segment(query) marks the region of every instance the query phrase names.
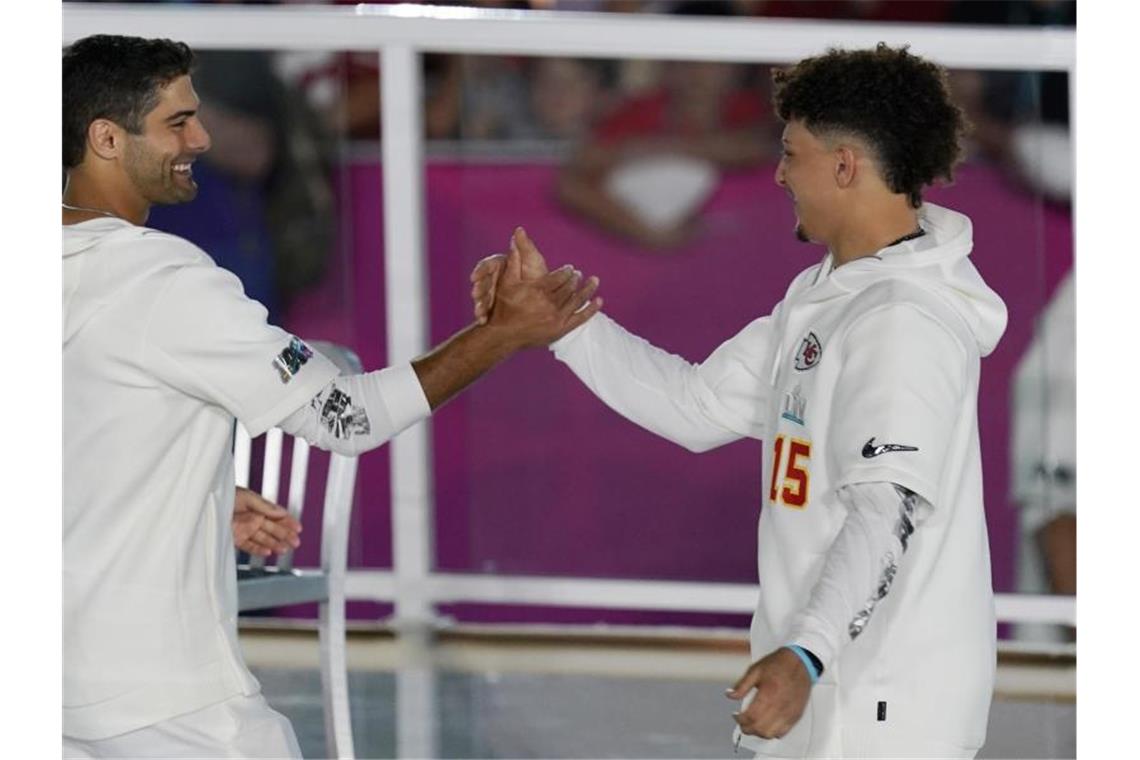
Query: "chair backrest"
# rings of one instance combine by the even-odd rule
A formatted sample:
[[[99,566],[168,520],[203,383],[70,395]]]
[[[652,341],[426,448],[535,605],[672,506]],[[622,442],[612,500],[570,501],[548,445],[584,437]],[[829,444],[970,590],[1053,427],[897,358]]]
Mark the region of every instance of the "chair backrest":
[[[347,557],[347,541],[355,483],[357,458],[333,453],[330,458],[323,509],[320,566],[326,572],[344,573]],[[310,457],[310,445],[304,439],[293,437],[286,507],[295,520],[302,521]],[[286,435],[280,428],[271,428],[265,435],[260,492],[269,501],[279,503],[283,451]],[[251,480],[253,441],[243,426],[238,422],[235,438],[234,451],[236,486],[248,487]],[[323,341],[307,341],[308,345],[332,361],[344,375],[361,373],[363,369],[359,357],[348,348]],[[292,571],[294,556],[291,550],[276,557],[276,568],[281,571]],[[266,558],[251,555],[249,565],[253,569],[266,567]]]

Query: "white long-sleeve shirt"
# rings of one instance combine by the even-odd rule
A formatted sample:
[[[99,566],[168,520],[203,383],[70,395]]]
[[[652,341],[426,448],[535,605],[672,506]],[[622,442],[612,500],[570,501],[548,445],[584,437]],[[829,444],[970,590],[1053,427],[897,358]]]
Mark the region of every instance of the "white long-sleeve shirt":
[[[63,732],[73,738],[96,740],[138,729],[243,694],[256,694],[260,686],[245,666],[237,636],[236,576],[230,523],[234,496],[232,437],[235,417],[255,436],[288,417],[290,427],[328,448],[350,453],[377,446],[430,411],[409,364],[353,378],[338,378],[337,368],[303,341],[266,322],[265,308],[244,296],[239,280],[186,240],[107,217],[64,227],[63,446],[64,501],[63,508]]]
[[[799,274],[771,315],[755,320],[697,365],[658,350],[601,314],[554,345],[554,352],[597,396],[632,421],[691,450],[702,451],[745,436],[767,441],[762,470],[767,491],[758,526],[759,599],[751,633],[754,659],[788,643],[799,643],[824,660],[825,670],[803,719],[780,741],[745,737],[744,744],[760,753],[791,757],[840,751],[846,756],[968,754],[983,744],[995,662],[995,626],[982,493],[976,411],[980,357],[992,351],[1006,324],[1005,306],[968,261],[973,239],[968,218],[928,204],[919,213],[926,235],[832,270],[829,259]]]

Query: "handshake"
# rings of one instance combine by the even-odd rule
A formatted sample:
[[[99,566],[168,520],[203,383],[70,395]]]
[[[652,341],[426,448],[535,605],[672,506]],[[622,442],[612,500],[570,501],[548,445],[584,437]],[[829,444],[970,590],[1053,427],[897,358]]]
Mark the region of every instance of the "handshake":
[[[519,348],[548,345],[590,319],[602,307],[603,299],[593,297],[598,288],[599,279],[592,275],[583,282],[581,273],[568,264],[550,272],[542,255],[520,226],[512,234],[509,253],[489,256],[480,261],[471,274],[474,314],[478,324],[500,332]]]

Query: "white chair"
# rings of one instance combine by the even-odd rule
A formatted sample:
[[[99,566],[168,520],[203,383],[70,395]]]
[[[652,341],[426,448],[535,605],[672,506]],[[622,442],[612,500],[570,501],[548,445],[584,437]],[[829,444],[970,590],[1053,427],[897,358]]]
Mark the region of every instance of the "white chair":
[[[279,556],[274,564],[268,564],[264,557],[252,557],[249,563],[238,565],[238,611],[250,611],[311,602],[319,602],[319,639],[326,747],[329,758],[354,758],[354,753],[347,679],[346,646],[345,585],[348,540],[357,465],[357,458],[331,454],[324,499],[319,568],[294,568],[292,550]],[[303,439],[293,438],[287,509],[297,519],[302,520],[310,447]],[[261,494],[276,504],[278,499],[284,434],[278,427],[266,432]],[[237,486],[248,487],[250,480],[252,440],[239,422],[235,440],[235,469]],[[362,372],[359,358],[347,348],[319,341],[308,341],[309,345],[333,361],[345,375]]]

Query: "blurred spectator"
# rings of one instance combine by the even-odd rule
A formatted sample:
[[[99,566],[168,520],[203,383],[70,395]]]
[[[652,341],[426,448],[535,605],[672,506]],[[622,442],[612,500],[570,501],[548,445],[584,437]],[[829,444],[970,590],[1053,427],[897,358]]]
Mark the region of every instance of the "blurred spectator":
[[[304,94],[310,107],[319,115],[325,129],[332,134],[360,140],[374,140],[380,137],[381,83],[378,50],[362,51],[291,51],[279,54],[275,65],[280,76]],[[356,0],[280,0],[287,4],[357,5]],[[391,4],[400,0],[369,0],[375,4]]]
[[[529,87],[525,73],[525,61],[518,57],[488,56],[465,56],[460,59],[463,73],[459,133],[462,138],[473,140],[508,139],[517,136],[518,131],[531,132],[524,125],[529,122],[528,113]]]
[[[601,63],[576,59],[546,57],[526,59],[479,56],[440,56],[430,61],[427,81],[426,132],[429,139],[460,139],[483,140],[512,139],[571,139],[583,136],[604,101]]]
[[[764,130],[769,109],[758,87],[742,84],[743,66],[718,62],[671,62],[664,65],[662,86],[628,98],[602,119],[590,138],[561,170],[558,195],[567,206],[603,228],[653,248],[670,248],[684,243],[694,234],[699,207],[716,186],[719,170],[752,166],[770,156],[775,137]],[[729,2],[686,2],[673,8],[677,15],[735,15]]]
[[[1072,272],[1057,287],[1039,320],[1032,341],[1015,370],[1012,403],[1012,495],[1019,508],[1020,543],[1018,561],[1018,592],[1076,595],[1076,439],[1075,290]],[[1060,626],[1025,624],[1017,626],[1015,638],[1042,641],[1064,641],[1073,635]]]
[[[530,107],[537,136],[562,139],[583,138],[603,106],[603,79],[601,67],[597,62],[567,58],[540,58],[533,61],[530,72]]]
[[[1069,115],[1069,85],[1067,72],[954,71],[951,78],[955,94],[974,126],[973,139],[979,152],[1006,169],[1011,176],[1031,190],[1055,202],[1067,203],[1072,199],[1073,165]],[[956,2],[951,9],[949,21],[966,24],[1074,27],[1076,22],[1076,3],[1065,0],[994,0],[990,2]]]

